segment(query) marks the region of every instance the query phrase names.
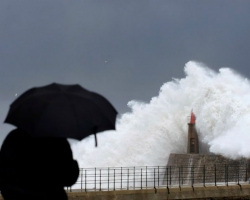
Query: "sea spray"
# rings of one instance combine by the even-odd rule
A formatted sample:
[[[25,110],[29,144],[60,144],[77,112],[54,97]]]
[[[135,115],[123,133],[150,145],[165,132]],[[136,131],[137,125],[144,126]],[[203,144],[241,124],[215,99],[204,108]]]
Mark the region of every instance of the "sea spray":
[[[220,69],[217,73],[201,63],[190,61],[185,65],[184,69],[186,77],[179,79],[174,79],[162,85],[158,97],[153,97],[149,103],[134,101],[130,101],[127,105],[131,108],[131,112],[125,113],[117,120],[116,131],[108,131],[98,134],[98,148],[95,148],[93,136],[72,144],[74,156],[78,161],[80,167],[84,167],[149,166],[166,166],[170,153],[186,153],[187,147],[187,127],[188,117],[192,109],[197,118],[196,125],[200,142],[200,147],[205,154],[211,152],[235,159],[241,157],[250,158],[250,148],[248,148],[250,141],[250,82],[229,68]]]

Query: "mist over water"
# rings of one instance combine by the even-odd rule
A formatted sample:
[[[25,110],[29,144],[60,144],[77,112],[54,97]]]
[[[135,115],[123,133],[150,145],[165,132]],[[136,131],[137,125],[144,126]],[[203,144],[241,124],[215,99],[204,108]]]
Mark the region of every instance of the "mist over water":
[[[160,88],[159,95],[152,98],[150,102],[146,103],[135,101],[130,101],[127,105],[131,108],[131,112],[125,113],[117,121],[117,130],[104,132],[97,135],[98,141],[98,148],[95,148],[93,136],[72,144],[74,156],[78,161],[80,167],[110,167],[143,166],[163,166],[167,164],[168,158],[170,153],[186,153],[187,145],[188,118],[192,109],[196,116],[196,125],[202,153],[207,153],[211,152],[235,159],[242,157],[250,158],[250,82],[245,78],[241,76],[231,69],[227,68],[223,68],[216,72],[210,69],[203,64],[191,61],[185,65],[184,69],[186,77],[179,79],[174,79],[166,83]]]

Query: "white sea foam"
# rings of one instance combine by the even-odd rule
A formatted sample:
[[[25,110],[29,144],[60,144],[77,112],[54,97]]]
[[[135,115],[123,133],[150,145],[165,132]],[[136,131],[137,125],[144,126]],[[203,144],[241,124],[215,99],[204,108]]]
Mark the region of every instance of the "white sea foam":
[[[207,151],[223,155],[227,157],[235,159],[241,157],[250,158],[250,84],[248,80],[229,68],[223,68],[216,72],[208,68],[203,64],[191,61],[186,64],[184,70],[187,77],[180,79],[175,79],[164,84],[160,89],[159,95],[155,97],[148,103],[134,101],[130,101],[127,105],[131,108],[131,112],[125,113],[117,121],[117,131],[109,131],[98,134],[98,148],[94,148],[94,139],[92,136],[80,142],[74,143],[72,145],[74,156],[78,161],[80,167],[100,167],[131,166],[163,166],[167,164],[168,158],[170,153],[185,153],[187,146],[187,128],[188,117],[192,108],[197,118],[196,125],[203,153]]]

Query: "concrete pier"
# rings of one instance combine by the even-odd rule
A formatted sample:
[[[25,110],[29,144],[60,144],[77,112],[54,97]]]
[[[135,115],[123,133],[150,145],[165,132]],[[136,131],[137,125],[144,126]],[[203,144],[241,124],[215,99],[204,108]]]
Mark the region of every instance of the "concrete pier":
[[[239,185],[227,186],[215,186],[201,187],[203,186],[177,188],[179,187],[164,189],[160,189],[156,190],[152,189],[136,190],[112,191],[90,192],[74,192],[68,193],[69,200],[133,200],[157,200],[190,199],[207,199],[211,200],[234,199],[250,199],[250,184],[245,184],[240,186]]]
[[[191,199],[207,200],[244,199],[250,199],[250,184],[246,183],[241,185],[221,186],[209,186],[205,187],[201,186],[187,187],[178,188],[180,187],[174,187],[167,189],[147,189],[139,190],[105,191],[83,192],[72,191],[67,193],[68,195],[68,200],[169,200],[180,199],[178,200]],[[0,196],[0,200],[3,200],[2,196]]]

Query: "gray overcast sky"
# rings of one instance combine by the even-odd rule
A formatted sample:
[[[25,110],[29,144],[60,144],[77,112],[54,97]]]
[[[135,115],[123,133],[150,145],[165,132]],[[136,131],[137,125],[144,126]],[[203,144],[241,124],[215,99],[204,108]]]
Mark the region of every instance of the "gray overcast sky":
[[[210,1],[200,0],[75,0],[0,0],[0,121],[4,120],[9,105],[15,98],[15,93],[19,94],[31,87],[48,84],[52,82],[67,83],[78,83],[91,90],[101,93],[111,101],[120,113],[128,111],[127,102],[134,99],[148,102],[152,97],[157,95],[160,87],[164,82],[170,81],[172,77],[179,78],[184,77],[183,66],[190,60],[197,60],[205,63],[213,69],[217,70],[222,67],[230,67],[250,78],[249,58],[250,46],[250,0],[214,0]],[[0,124],[3,133],[8,129],[7,125]]]

